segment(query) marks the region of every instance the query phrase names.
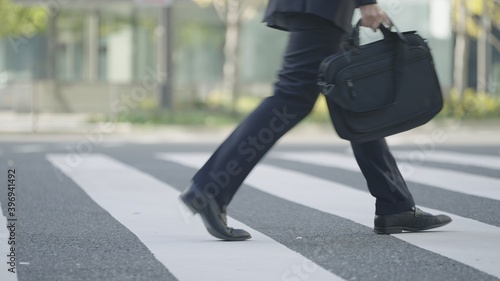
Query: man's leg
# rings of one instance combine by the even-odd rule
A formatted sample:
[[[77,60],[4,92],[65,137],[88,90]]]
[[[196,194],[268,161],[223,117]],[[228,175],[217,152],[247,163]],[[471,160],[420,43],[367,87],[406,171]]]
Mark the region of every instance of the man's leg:
[[[398,168],[394,158],[389,150],[385,139],[371,141],[362,143],[351,142],[354,154],[358,164],[366,180],[370,192],[376,199],[376,214],[379,215],[393,214],[411,210],[415,204],[411,194]]]
[[[376,211],[374,231],[379,234],[399,233],[403,231],[419,231],[431,229],[445,225],[451,222],[451,218],[445,215],[433,215],[422,211],[416,207],[411,194],[384,139],[377,140],[363,143],[351,143],[356,159],[367,182],[370,193],[376,198]]]
[[[193,176],[193,182],[181,195],[181,200],[195,213],[199,213],[202,218],[207,229],[213,236],[225,240],[245,240],[252,237],[246,230],[229,228],[225,216],[225,209],[244,180],[253,168],[274,144],[281,137],[301,120],[310,113],[320,92],[316,84],[318,69],[321,61],[337,49],[342,36],[342,31],[334,27],[329,27],[325,29],[292,32],[284,58],[283,66],[276,84],[274,95],[265,99],[238,127],[214,153],[201,169]]]
[[[226,206],[251,170],[274,144],[282,136],[310,113],[320,92],[316,84],[319,65],[324,58],[334,53],[338,49],[343,32],[333,26],[323,30],[291,32],[287,49],[284,56],[284,62],[276,84],[274,95],[265,99],[255,111],[248,116],[215,152],[207,162],[192,179],[203,189],[202,191],[214,197],[221,206]]]

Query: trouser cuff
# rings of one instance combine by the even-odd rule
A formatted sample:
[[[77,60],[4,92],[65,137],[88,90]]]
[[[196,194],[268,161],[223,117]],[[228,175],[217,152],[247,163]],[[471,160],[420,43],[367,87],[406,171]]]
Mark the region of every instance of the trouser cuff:
[[[410,198],[405,201],[395,202],[382,202],[378,200],[377,199],[376,206],[376,210],[375,214],[378,215],[384,215],[395,214],[407,211],[411,211],[415,204],[412,198]]]

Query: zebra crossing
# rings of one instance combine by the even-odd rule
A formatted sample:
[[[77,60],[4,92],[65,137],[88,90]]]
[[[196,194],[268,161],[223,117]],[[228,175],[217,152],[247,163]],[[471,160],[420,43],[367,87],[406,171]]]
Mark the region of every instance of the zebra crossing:
[[[418,157],[424,157],[430,161],[442,163],[457,164],[468,166],[473,166],[487,168],[496,170],[500,170],[500,162],[498,157],[485,155],[472,155],[447,151],[434,151],[426,153],[421,153],[422,156],[418,156],[417,152],[413,151],[403,150],[395,153],[395,157],[402,159],[410,159]]]
[[[181,174],[189,175],[203,164],[210,155],[206,152],[176,151],[156,151],[147,155],[137,154],[129,158],[100,152],[86,154],[77,165],[71,162],[72,156],[65,153],[42,153],[43,160],[57,173],[63,186],[69,180],[85,192],[91,200],[137,237],[176,280],[417,280],[500,280],[500,223],[496,223],[497,219],[483,219],[442,206],[426,206],[426,200],[417,203],[424,211],[447,214],[453,218],[453,223],[433,231],[387,235],[377,235],[370,231],[373,226],[374,200],[367,190],[359,185],[311,173],[311,169],[322,167],[338,174],[362,176],[352,155],[348,152],[281,150],[270,154],[248,177],[229,210],[229,225],[249,231],[253,238],[249,241],[237,243],[217,241],[206,232],[198,216],[193,216],[179,202],[178,195],[185,186],[179,186]],[[488,214],[500,214],[500,156],[448,151],[431,151],[412,163],[412,151],[396,149],[395,154],[405,179],[412,184],[410,189],[431,188],[439,194],[451,193],[484,203]],[[476,168],[470,172],[453,169],[457,166]],[[477,169],[486,169],[487,173],[476,174]],[[279,163],[287,163],[298,168],[294,169]],[[145,161],[143,165],[136,164],[139,158]],[[12,280],[23,280],[18,273],[17,278]],[[439,162],[439,167],[431,166]],[[258,209],[251,207],[258,204]]]
[[[294,171],[290,171],[264,164],[256,168],[253,174],[249,177],[246,183],[256,188],[296,203],[304,205],[335,215],[341,216],[369,227],[373,224],[372,217],[365,215],[374,213],[371,196],[366,192],[354,190],[346,186],[319,179]],[[447,241],[439,240],[440,233],[435,232],[423,235],[395,235],[400,239],[426,249],[477,268],[495,276],[500,276],[500,245],[498,241],[500,237],[500,228],[477,222],[448,213],[455,222],[440,229],[447,232]],[[352,168],[356,165],[354,159],[326,152],[319,152],[314,154],[300,153],[284,153],[277,155],[278,158],[299,159],[307,163],[312,163]],[[160,155],[161,158],[197,167],[201,166],[209,155],[194,155],[190,157],[185,154],[171,155]],[[493,185],[482,193],[485,197],[487,191],[491,191],[494,195],[500,195],[500,180],[488,179],[497,183],[496,194]],[[471,233],[481,236],[481,240],[469,242]],[[436,213],[441,211],[425,208],[431,212]],[[463,245],[457,253],[456,245]],[[277,178],[276,183],[268,180],[272,178]],[[463,175],[463,178],[474,177],[471,175]],[[414,180],[419,178],[411,177],[407,180]]]
[[[241,279],[239,272],[243,272],[247,275],[252,272],[250,280],[263,280],[270,278],[277,280],[281,278],[280,273],[286,271],[286,267],[295,263],[302,264],[303,257],[289,250],[275,242],[270,238],[253,230],[254,237],[259,243],[247,244],[242,247],[233,247],[229,244],[196,243],[195,251],[217,253],[211,256],[197,255],[185,250],[190,246],[190,241],[195,241],[211,239],[202,226],[201,220],[186,226],[179,215],[177,198],[179,194],[174,188],[130,167],[102,155],[96,155],[87,157],[82,165],[67,175],[72,179],[90,195],[92,199],[109,212],[119,221],[127,227],[143,241],[159,260],[181,280],[196,280],[199,276],[199,272],[204,272],[204,276],[210,280],[217,280],[220,275],[226,276],[230,280]],[[48,160],[57,167],[64,167],[65,156],[49,155]],[[322,269],[315,273],[325,280],[343,280]],[[136,209],[142,210],[140,216],[131,214],[129,209],[131,205],[140,206]],[[236,221],[231,221],[232,225],[251,230],[250,227]],[[246,259],[234,259],[234,257],[248,255],[253,257],[251,263]],[[187,265],[191,263],[199,265],[198,271],[194,271]],[[164,221],[167,223],[158,225],[153,222]],[[268,259],[260,259],[261,255],[266,255]]]
[[[429,185],[453,191],[471,195],[500,200],[500,179],[442,169],[436,168],[428,168],[423,166],[413,165],[407,162],[398,163],[402,174],[406,180]],[[343,155],[336,153],[315,152],[311,153],[293,153],[279,154],[277,157],[279,158],[298,161],[308,164],[316,164],[325,166],[353,171],[359,171],[357,164],[351,155]],[[439,158],[443,161],[449,158]]]

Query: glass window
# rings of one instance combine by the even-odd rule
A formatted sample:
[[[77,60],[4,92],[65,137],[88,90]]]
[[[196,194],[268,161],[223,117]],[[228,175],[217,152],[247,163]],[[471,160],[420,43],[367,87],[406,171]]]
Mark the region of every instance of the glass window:
[[[133,79],[137,80],[141,80],[146,77],[150,77],[152,73],[156,73],[157,41],[156,31],[158,15],[158,10],[151,8],[141,8],[135,10],[132,16],[133,24],[133,54],[132,58],[134,67],[133,68]]]
[[[85,14],[77,11],[61,11],[58,17],[57,24],[57,45],[56,49],[57,73],[57,78],[61,80],[81,80],[83,75],[84,62],[84,36]]]
[[[111,5],[103,7],[100,11],[99,36],[99,63],[99,80],[115,82],[127,82],[131,80],[132,76],[132,52],[133,32],[130,7],[126,6]]]
[[[113,5],[103,7],[100,12],[99,37],[99,80],[114,82],[129,82],[135,80],[140,80],[150,72],[156,69],[156,38],[155,33],[157,22],[157,13],[155,9],[151,8],[139,8],[126,5]]]

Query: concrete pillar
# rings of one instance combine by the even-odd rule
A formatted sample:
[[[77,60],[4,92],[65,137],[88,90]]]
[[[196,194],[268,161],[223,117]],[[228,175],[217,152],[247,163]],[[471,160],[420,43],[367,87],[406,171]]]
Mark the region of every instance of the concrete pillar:
[[[48,87],[52,93],[57,103],[57,110],[64,112],[71,112],[70,106],[66,100],[60,92],[58,75],[57,74],[57,43],[58,33],[57,29],[58,9],[50,9],[50,15],[48,18],[48,49],[47,47],[49,57],[48,62],[48,78],[51,86]]]
[[[165,109],[172,109],[172,52],[173,47],[172,40],[173,39],[172,32],[172,9],[170,5],[159,9],[157,36],[157,74],[158,88],[161,107]]]
[[[477,92],[483,93],[490,92],[489,82],[491,65],[491,47],[489,43],[489,36],[491,36],[491,20],[489,17],[488,12],[484,11],[482,16],[481,14],[480,21],[480,25],[478,39],[477,62]],[[486,8],[486,4],[484,1],[483,3]]]
[[[85,61],[86,62],[85,69],[85,79],[89,81],[93,82],[98,80],[98,76],[99,44],[99,14],[97,8],[90,8],[87,12],[87,28],[86,53],[87,57]]]

